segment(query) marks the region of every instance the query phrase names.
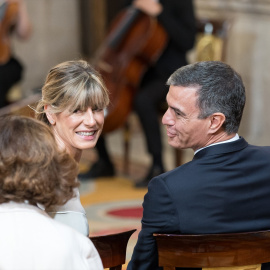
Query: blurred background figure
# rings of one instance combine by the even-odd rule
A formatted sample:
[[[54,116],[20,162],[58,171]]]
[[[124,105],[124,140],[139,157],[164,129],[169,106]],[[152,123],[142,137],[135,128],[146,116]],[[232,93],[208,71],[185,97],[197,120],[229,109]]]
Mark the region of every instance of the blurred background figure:
[[[168,36],[167,45],[155,65],[149,67],[142,79],[139,88],[134,97],[132,109],[137,113],[146,139],[147,148],[152,160],[148,172],[144,178],[135,185],[137,187],[146,187],[151,178],[164,172],[165,170],[162,158],[162,144],[159,115],[160,113],[160,105],[164,102],[168,90],[165,84],[168,77],[173,71],[182,66],[187,64],[186,53],[193,48],[195,40],[195,19],[193,3],[191,0],[184,0],[180,1],[176,0],[163,1],[147,0],[138,0],[132,1],[128,0],[125,5],[140,10],[146,14],[157,19],[159,23],[163,26]],[[104,136],[101,137],[96,146],[99,158],[93,165],[89,172],[80,175],[81,179],[95,178],[102,176],[113,176],[115,172],[114,166],[108,153]]]
[[[73,189],[79,185],[75,180],[78,170],[77,163],[65,152],[58,151],[53,132],[43,123],[32,118],[16,116],[0,116],[0,188],[1,192],[0,201],[0,235],[1,239],[0,246],[1,257],[0,264],[0,269],[59,269],[82,269],[103,270],[102,264],[96,249],[90,239],[67,226],[55,221],[36,205],[40,204],[46,207],[63,204],[74,196]]]
[[[8,104],[7,94],[11,87],[21,80],[23,70],[23,66],[17,58],[12,50],[11,42],[11,38],[13,34],[20,40],[25,40],[29,38],[31,34],[32,29],[28,14],[24,0],[2,0],[0,3],[0,108]]]

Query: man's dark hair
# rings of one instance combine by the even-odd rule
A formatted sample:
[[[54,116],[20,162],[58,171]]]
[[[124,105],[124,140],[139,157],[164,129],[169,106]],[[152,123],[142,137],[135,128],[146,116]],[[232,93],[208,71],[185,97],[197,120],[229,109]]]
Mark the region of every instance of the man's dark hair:
[[[219,112],[224,114],[226,118],[223,127],[228,134],[235,133],[238,131],[240,124],[245,104],[246,97],[245,94],[245,88],[241,76],[228,65],[219,61],[202,61],[182,67],[175,71],[170,77],[167,82],[167,85],[190,87],[196,87],[198,96],[197,103],[200,110],[199,118],[204,119],[214,113]]]

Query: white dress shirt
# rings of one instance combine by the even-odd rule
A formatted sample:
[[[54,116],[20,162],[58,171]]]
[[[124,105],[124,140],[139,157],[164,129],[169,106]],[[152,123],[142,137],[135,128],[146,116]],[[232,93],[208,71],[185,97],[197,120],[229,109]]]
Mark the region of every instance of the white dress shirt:
[[[227,143],[235,141],[239,139],[239,135],[237,133],[234,137],[228,140],[223,141],[211,144],[205,147],[199,149],[194,152],[194,155],[201,150],[208,147],[220,144]]]
[[[88,221],[87,219],[85,210],[82,205],[80,199],[79,189],[75,187],[74,192],[75,197],[72,198],[63,205],[61,206],[54,206],[46,210],[50,216],[59,222],[60,222],[69,226],[75,229],[84,235],[87,236],[89,235],[89,228]]]

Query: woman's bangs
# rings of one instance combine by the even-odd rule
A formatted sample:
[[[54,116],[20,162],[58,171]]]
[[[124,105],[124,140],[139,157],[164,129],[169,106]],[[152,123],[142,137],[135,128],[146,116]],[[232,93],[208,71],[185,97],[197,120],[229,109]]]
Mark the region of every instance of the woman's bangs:
[[[74,94],[75,95],[69,98],[74,101],[70,103],[70,111],[75,111],[73,110],[79,109],[84,111],[88,108],[104,108],[108,105],[106,104],[105,104],[103,91],[99,86],[95,86],[85,87],[85,85],[80,85],[76,90]]]

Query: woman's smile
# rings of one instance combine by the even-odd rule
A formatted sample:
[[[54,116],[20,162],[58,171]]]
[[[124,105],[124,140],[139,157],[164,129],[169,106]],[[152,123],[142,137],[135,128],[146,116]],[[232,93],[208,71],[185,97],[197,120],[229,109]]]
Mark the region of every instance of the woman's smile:
[[[55,124],[53,125],[53,129],[57,138],[61,145],[65,145],[65,147],[69,152],[73,156],[79,153],[85,149],[89,149],[94,147],[101,133],[104,122],[104,114],[103,110],[93,110],[89,107],[84,111],[78,111],[71,114],[68,109],[58,114],[54,114],[54,118]]]
[[[97,130],[93,130],[95,131],[81,131],[75,132],[78,136],[79,134],[79,137],[84,139],[85,140],[91,140],[95,139],[97,132]]]

